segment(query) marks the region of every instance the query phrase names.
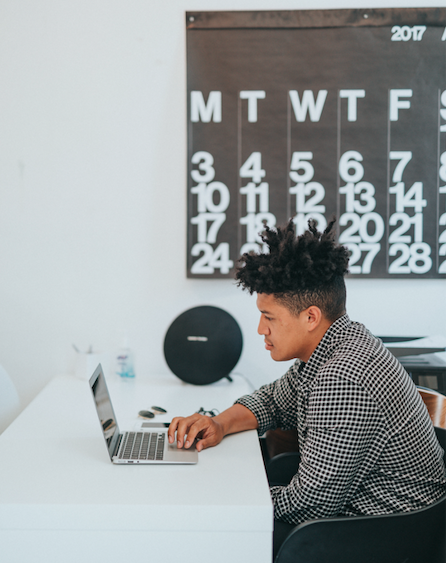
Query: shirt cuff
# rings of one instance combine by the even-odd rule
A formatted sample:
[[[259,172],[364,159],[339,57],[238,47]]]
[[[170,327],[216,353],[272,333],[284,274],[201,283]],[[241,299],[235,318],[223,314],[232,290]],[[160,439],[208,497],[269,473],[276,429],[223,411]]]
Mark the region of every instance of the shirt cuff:
[[[268,430],[275,426],[270,412],[265,408],[265,406],[252,395],[246,395],[236,400],[234,404],[240,404],[248,409],[255,415],[258,422],[258,427],[257,431],[259,436],[261,436]]]

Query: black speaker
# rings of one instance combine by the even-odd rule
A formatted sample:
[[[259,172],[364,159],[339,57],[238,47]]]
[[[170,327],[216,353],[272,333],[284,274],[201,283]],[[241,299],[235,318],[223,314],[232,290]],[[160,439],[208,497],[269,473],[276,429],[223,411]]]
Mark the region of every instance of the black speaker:
[[[166,334],[164,342],[164,353],[166,361],[171,371],[183,381],[197,385],[209,384],[228,376],[239,360],[242,351],[243,341],[241,330],[236,320],[228,312],[213,306],[200,306],[185,311],[173,321]]]

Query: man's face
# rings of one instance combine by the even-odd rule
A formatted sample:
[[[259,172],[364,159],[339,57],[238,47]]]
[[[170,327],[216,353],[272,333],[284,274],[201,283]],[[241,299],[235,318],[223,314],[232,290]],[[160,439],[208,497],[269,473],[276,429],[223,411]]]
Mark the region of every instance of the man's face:
[[[257,306],[261,314],[258,330],[259,334],[264,336],[265,348],[269,351],[273,360],[278,361],[284,361],[298,358],[307,362],[314,349],[310,332],[308,330],[308,316],[306,311],[301,312],[298,316],[292,315],[290,311],[284,306],[279,303],[272,294],[265,294],[259,293],[257,296]]]

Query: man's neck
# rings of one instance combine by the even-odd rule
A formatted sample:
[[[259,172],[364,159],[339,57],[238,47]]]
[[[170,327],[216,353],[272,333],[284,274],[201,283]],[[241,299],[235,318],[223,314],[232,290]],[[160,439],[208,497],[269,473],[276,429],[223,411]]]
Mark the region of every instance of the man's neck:
[[[309,345],[307,349],[303,355],[299,359],[306,363],[307,363],[309,359],[323,338],[325,334],[330,327],[334,321],[330,321],[326,318],[322,318],[317,328],[311,333],[311,337],[309,340]]]

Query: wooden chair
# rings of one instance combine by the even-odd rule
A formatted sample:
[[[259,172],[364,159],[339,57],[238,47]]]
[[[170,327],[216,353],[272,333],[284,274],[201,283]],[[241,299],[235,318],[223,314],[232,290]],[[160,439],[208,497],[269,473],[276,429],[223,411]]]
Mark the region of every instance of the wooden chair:
[[[435,427],[446,429],[446,396],[434,390],[418,386],[417,388],[426,406],[434,426]]]

